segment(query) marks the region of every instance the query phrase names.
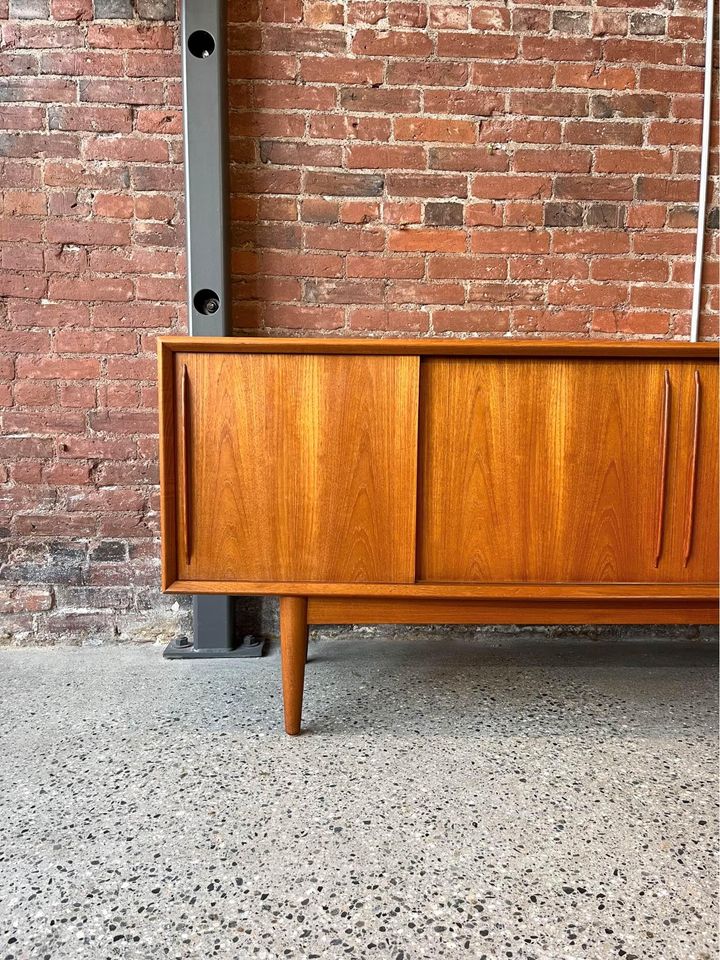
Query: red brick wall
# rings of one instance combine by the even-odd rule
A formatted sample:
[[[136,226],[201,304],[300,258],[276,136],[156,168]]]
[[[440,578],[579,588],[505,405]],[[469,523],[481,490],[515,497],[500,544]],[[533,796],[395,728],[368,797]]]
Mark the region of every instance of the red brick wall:
[[[681,0],[671,13],[663,3],[554,5],[547,3],[307,2],[300,0],[230,0],[230,84],[235,325],[240,330],[378,334],[685,336],[688,331],[700,137],[703,12],[701,0]],[[2,407],[0,602],[7,614],[4,638],[24,642],[153,638],[174,633],[186,614],[159,595],[154,337],[184,329],[179,58],[174,0],[46,0],[0,0],[3,45],[0,82],[0,186],[2,192],[0,400]],[[717,199],[711,202],[707,279],[717,278]],[[717,335],[718,287],[706,288],[703,335]]]

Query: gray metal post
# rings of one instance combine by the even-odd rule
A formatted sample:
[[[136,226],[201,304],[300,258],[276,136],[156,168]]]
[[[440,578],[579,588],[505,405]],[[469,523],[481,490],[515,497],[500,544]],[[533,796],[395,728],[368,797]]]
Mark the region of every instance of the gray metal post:
[[[192,336],[226,336],[232,334],[229,262],[228,172],[227,140],[225,0],[183,0],[181,14],[184,103],[184,145],[189,331]],[[263,642],[250,637],[235,645],[234,598],[226,596],[194,596],[193,601],[193,641],[178,638],[167,647],[164,655],[169,658],[243,657],[262,655]]]

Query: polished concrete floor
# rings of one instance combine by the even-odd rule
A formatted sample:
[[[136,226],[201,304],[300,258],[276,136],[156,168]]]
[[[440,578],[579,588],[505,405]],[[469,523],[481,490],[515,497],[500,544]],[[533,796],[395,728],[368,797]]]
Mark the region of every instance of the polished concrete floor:
[[[0,651],[0,960],[112,958],[273,958],[428,960],[463,958],[714,960],[717,956],[717,646],[711,642],[535,640],[528,636],[437,635],[417,630],[380,637],[361,630],[312,643],[306,688],[306,734],[293,740],[282,735],[278,652],[258,661],[168,663],[158,647]]]

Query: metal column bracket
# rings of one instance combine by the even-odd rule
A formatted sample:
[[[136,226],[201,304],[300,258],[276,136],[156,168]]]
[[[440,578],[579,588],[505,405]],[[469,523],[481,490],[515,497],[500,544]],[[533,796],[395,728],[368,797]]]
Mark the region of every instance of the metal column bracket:
[[[192,336],[227,336],[231,335],[229,261],[228,173],[227,141],[225,0],[183,0],[181,13],[184,108],[184,144],[189,331]],[[179,638],[170,643],[163,653],[167,659],[262,656],[264,643],[253,637],[246,637],[237,645],[235,639],[234,599],[227,596],[193,596],[193,640]]]

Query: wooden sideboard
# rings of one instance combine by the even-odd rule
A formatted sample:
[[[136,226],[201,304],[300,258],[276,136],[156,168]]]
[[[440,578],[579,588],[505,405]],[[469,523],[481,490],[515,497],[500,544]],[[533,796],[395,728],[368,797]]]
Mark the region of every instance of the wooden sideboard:
[[[716,623],[718,619],[718,349],[715,343],[521,340],[442,340],[163,338],[159,342],[161,459],[162,585],[170,593],[279,594],[286,731],[299,734],[308,624],[349,623]]]

